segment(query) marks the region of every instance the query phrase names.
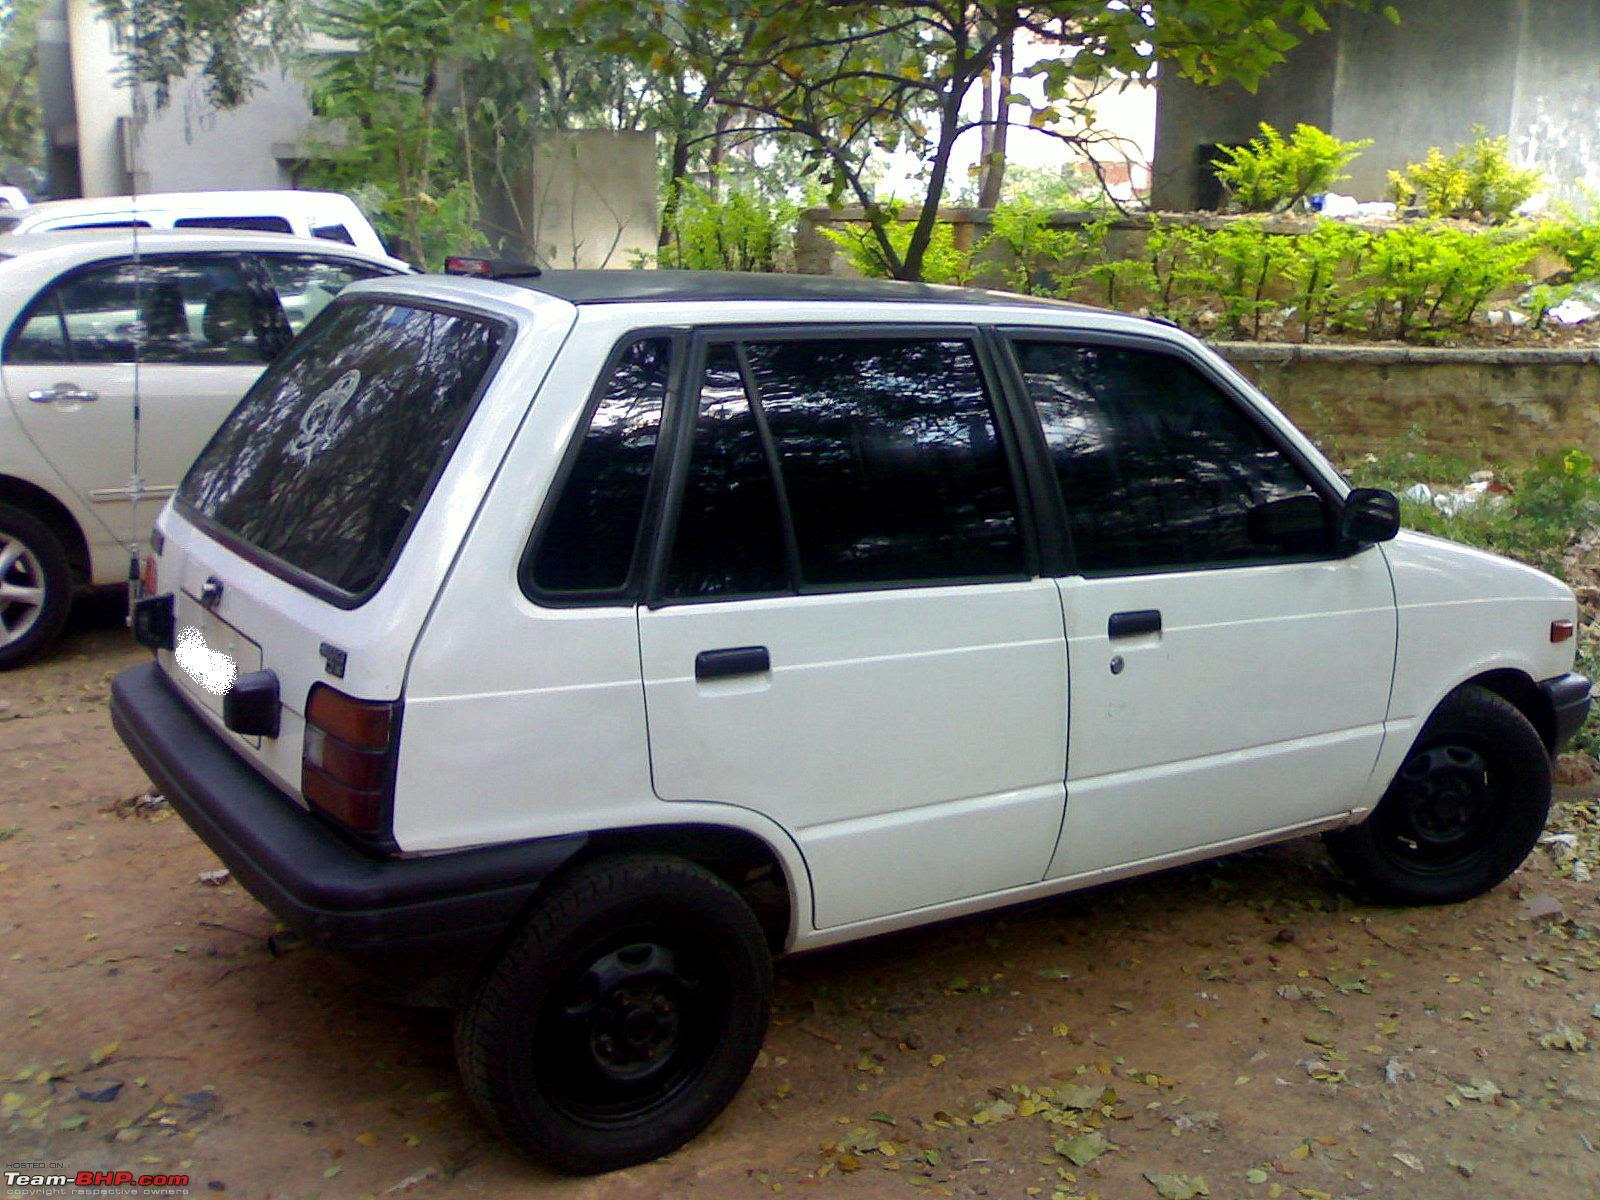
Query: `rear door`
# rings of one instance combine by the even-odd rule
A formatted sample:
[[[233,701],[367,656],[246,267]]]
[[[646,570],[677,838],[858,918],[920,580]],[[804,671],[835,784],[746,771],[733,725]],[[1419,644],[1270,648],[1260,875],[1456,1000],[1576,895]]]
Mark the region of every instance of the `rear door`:
[[[1061,819],[1066,733],[1066,666],[1060,605],[1053,582],[1036,577],[1009,429],[972,329],[907,331],[843,329],[800,334],[758,330],[700,341],[690,360],[679,460],[651,603],[640,611],[639,632],[654,785],[663,799],[723,802],[757,809],[782,823],[797,840],[811,870],[818,927],[836,926],[1034,883],[1045,870]]]
[[[34,299],[7,335],[3,369],[5,390],[24,430],[61,475],[120,541],[138,536],[217,427],[285,340],[272,302],[237,255],[151,255],[139,263],[126,259],[102,262],[68,272]],[[136,511],[130,503],[130,485],[135,471],[133,414],[136,396],[141,405],[138,469],[145,495],[157,499]]]
[[[1335,499],[1328,484],[1263,419],[1193,361],[1173,350],[1135,340],[1093,342],[1041,335],[1013,339],[1023,384],[1039,419],[1061,494],[1077,572],[1059,580],[1073,674],[1066,816],[1050,877],[1085,873],[1316,822],[1362,803],[1382,739],[1395,654],[1396,616],[1392,583],[1378,547],[1343,555],[1333,543]]]

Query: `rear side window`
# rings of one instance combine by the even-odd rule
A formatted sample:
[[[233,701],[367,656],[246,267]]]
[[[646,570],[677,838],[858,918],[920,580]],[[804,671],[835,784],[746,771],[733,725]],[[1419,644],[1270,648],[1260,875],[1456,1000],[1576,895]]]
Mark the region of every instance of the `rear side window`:
[[[188,217],[174,219],[174,228],[229,229],[287,233],[293,232],[290,222],[283,217],[266,215],[256,216],[238,216]]]
[[[746,346],[752,381],[771,433],[792,518],[801,578],[806,585],[848,585],[1020,576],[1026,574],[1024,543],[1013,486],[991,401],[970,342],[956,339],[754,341]]]
[[[312,236],[321,239],[333,241],[351,245],[355,244],[354,238],[346,227],[340,224],[314,226],[311,230]]]
[[[628,583],[655,457],[670,370],[672,342],[666,337],[637,340],[623,349],[601,389],[559,499],[544,528],[525,574],[533,590],[547,594],[592,595],[619,592]]]
[[[689,467],[680,504],[674,546],[662,586],[666,596],[683,599],[761,595],[790,590],[791,584],[777,494],[756,414],[747,390],[734,347],[723,345],[710,347],[699,392]]]
[[[210,527],[359,602],[380,583],[455,446],[508,331],[502,324],[481,317],[387,302],[351,300],[331,305],[287,354],[267,370],[225,422],[189,472],[177,493],[180,506]]]
[[[275,289],[290,330],[297,334],[344,288],[351,283],[393,273],[384,269],[339,259],[329,259],[308,255],[262,254],[260,258]]]
[[[1077,566],[1087,573],[1120,573],[1221,565],[1325,552],[1331,548],[1331,527],[1315,528],[1289,539],[1265,536],[1257,509],[1290,497],[1318,497],[1305,475],[1269,435],[1194,367],[1174,356],[1129,348],[1026,341],[1016,343],[1019,362],[1040,421],[1066,506]]]

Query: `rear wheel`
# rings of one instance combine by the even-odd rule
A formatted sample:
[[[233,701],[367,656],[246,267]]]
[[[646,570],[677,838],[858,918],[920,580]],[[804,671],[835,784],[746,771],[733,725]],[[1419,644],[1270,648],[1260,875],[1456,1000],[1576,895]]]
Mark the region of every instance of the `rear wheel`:
[[[698,866],[667,856],[605,858],[579,868],[555,885],[457,1019],[457,1057],[466,1086],[487,1119],[524,1152],[559,1169],[588,1174],[640,1163],[670,1152],[703,1130],[737,1092],[761,1047],[770,1008],[771,962],[765,939],[752,911],[732,888]]]
[[[71,574],[64,548],[52,530],[29,512],[0,504],[0,670],[20,665],[54,643],[65,623],[70,608],[72,587]]]
[[[1551,770],[1545,745],[1527,718],[1504,698],[1476,686],[1463,686],[1446,699],[1428,722],[1375,811],[1361,825],[1329,835],[1328,846],[1338,864],[1378,900],[1401,903],[1451,903],[1483,894],[1505,879],[1521,865],[1543,831],[1551,796]]]

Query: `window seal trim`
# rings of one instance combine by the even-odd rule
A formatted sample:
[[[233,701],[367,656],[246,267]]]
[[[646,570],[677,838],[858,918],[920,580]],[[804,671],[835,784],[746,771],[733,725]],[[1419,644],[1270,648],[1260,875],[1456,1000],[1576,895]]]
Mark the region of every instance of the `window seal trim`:
[[[688,335],[683,326],[638,327],[624,332],[611,347],[593,384],[540,506],[517,564],[515,581],[525,598],[544,608],[612,607],[633,604],[637,599],[647,561],[652,519],[666,472],[669,418],[676,394],[683,385],[681,367],[686,355]],[[534,574],[535,562],[575,467],[592,422],[612,377],[625,354],[638,342],[664,338],[669,342],[667,380],[650,472],[627,572],[622,584],[617,588],[553,591],[539,587]]]
[[[371,584],[360,592],[351,592],[331,584],[280,557],[255,546],[198,511],[182,495],[194,463],[190,465],[170,503],[182,518],[242,559],[317,598],[347,611],[363,606],[385,586],[486,395],[517,338],[517,324],[485,309],[369,293],[331,301],[303,332],[309,332],[345,306],[362,305],[407,307],[449,316],[467,317],[499,329],[504,336],[468,401],[456,437],[420,489],[410,514]],[[284,359],[286,354],[265,369],[239,403],[257,389],[269,368]],[[220,424],[194,462],[204,455],[222,431]]]
[[[1015,345],[1019,341],[1063,343],[1078,346],[1102,346],[1165,355],[1192,367],[1281,452],[1307,480],[1311,488],[1335,513],[1343,501],[1324,471],[1284,437],[1281,432],[1235,384],[1190,347],[1158,337],[1118,331],[1070,329],[1059,326],[1025,326],[1010,324],[992,327],[995,336],[1003,342],[1015,385],[1030,414],[1029,424],[1044,454],[1041,464],[1059,507],[1059,522],[1067,552],[1063,576],[1101,579],[1342,560],[1351,556],[1336,546],[1325,552],[1157,566],[1135,570],[1119,569],[1081,570],[1071,541],[1068,503],[1049,458],[1035,402],[1028,393]]]

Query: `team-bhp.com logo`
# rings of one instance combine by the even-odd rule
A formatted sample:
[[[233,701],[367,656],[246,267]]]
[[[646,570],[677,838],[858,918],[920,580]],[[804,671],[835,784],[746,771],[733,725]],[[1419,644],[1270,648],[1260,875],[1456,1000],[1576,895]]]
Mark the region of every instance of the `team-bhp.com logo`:
[[[7,1197],[25,1197],[29,1200],[42,1196],[185,1196],[189,1194],[190,1175],[186,1174],[154,1174],[115,1170],[82,1170],[71,1173],[61,1170],[59,1164],[37,1167],[20,1163],[21,1169],[9,1169],[3,1172]]]

